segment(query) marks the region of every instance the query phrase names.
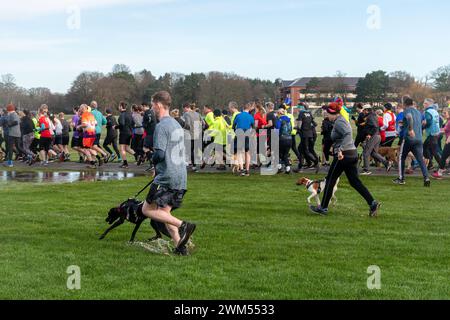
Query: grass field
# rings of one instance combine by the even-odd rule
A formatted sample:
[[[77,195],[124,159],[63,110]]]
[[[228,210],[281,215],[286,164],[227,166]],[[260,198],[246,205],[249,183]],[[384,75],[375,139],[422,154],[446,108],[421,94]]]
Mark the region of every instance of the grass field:
[[[410,178],[406,187],[393,186],[388,177],[370,177],[363,180],[383,204],[380,218],[369,220],[367,206],[343,178],[337,195],[340,201],[327,218],[308,214],[306,203],[307,191],[295,187],[295,177],[281,176],[268,177],[254,176],[247,179],[228,175],[201,174],[189,176],[189,189],[184,206],[176,215],[199,224],[194,239],[196,250],[191,257],[180,257],[157,255],[127,244],[132,228],[130,224],[113,231],[103,242],[96,239],[107,226],[104,221],[107,211],[145,185],[147,178],[119,181],[57,185],[40,185],[12,183],[0,185],[0,261],[0,298],[7,299],[450,299],[450,264],[449,199],[450,181],[435,182],[431,189],[424,189],[420,178]],[[68,291],[66,268],[77,264],[81,269],[81,290]],[[381,268],[381,290],[367,290],[367,268],[374,264]],[[147,224],[138,233],[137,240],[146,240],[154,234]]]

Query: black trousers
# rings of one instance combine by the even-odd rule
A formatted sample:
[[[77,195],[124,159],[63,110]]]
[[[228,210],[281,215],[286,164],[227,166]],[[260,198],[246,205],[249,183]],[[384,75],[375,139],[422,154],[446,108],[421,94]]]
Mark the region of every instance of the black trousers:
[[[356,147],[357,148],[358,148],[360,144],[364,142],[366,137],[364,133],[360,132],[358,132],[356,137],[355,139],[355,143],[354,143]]]
[[[434,157],[439,165],[441,162],[441,157],[439,153],[438,141],[439,137],[437,136],[429,136],[425,141],[423,147],[423,151],[424,157],[430,161],[432,161],[433,157]]]
[[[314,149],[315,145],[315,142],[313,137],[307,138],[303,137],[301,140],[299,147],[299,151],[303,153],[305,159],[308,164],[314,164],[316,165],[319,161],[318,155],[316,153]]]
[[[280,165],[281,164],[286,166],[290,166],[290,161],[289,154],[292,144],[292,138],[280,138],[279,143]]]
[[[303,160],[303,158],[300,150],[297,148],[296,143],[296,136],[292,136],[291,141],[291,148],[297,158],[299,162],[299,166],[302,166]]]
[[[117,141],[117,137],[109,137],[107,136],[104,141],[103,146],[103,147],[109,154],[113,154],[112,150],[109,147],[109,145],[112,145],[114,150],[114,151],[119,158],[120,156],[120,151],[118,150]]]
[[[26,154],[26,153],[22,148],[20,144],[21,137],[16,137],[8,136],[7,141],[8,141],[7,146],[7,155],[6,160],[10,161],[13,157],[14,148],[15,146],[16,150],[17,155]]]
[[[142,156],[144,155],[143,146],[143,135],[135,134],[134,135],[132,139],[131,146],[131,148],[136,152],[135,157]]]
[[[329,159],[331,155],[331,150],[333,143],[331,140],[323,140],[322,144],[323,148],[323,151],[326,163],[327,162],[329,162]]]
[[[328,208],[333,192],[335,186],[338,178],[345,172],[346,175],[350,184],[366,201],[369,206],[374,202],[374,198],[359,178],[358,170],[357,166],[358,162],[358,156],[356,150],[344,153],[344,159],[340,160],[335,156],[329,170],[326,180],[326,184],[325,188],[323,192],[323,197],[321,205],[322,208]]]

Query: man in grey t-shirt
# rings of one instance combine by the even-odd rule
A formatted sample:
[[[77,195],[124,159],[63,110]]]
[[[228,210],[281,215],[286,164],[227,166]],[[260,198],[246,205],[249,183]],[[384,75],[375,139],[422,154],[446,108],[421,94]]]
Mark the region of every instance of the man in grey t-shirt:
[[[175,119],[171,118],[169,114],[171,103],[171,97],[168,92],[162,91],[155,94],[152,98],[152,106],[159,121],[155,129],[154,146],[154,152],[152,161],[156,168],[155,172],[156,176],[151,186],[142,210],[143,214],[149,218],[166,224],[168,230],[176,246],[175,253],[181,255],[188,255],[186,246],[197,225],[188,222],[182,221],[172,215],[170,211],[175,210],[181,206],[184,196],[187,191],[187,173],[185,159],[184,136],[184,131]]]
[[[192,165],[192,169],[195,173],[197,170],[196,164],[202,162],[201,157],[199,154],[201,152],[202,144],[202,119],[199,113],[194,111],[189,103],[183,107],[184,111],[183,118],[186,124],[186,129],[185,142],[186,148],[189,148],[189,157]]]

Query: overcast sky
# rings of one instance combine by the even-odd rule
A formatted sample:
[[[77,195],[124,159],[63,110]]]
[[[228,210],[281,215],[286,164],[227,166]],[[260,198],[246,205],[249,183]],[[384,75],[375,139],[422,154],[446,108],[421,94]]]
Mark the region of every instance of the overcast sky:
[[[388,71],[406,70],[421,78],[437,67],[450,64],[449,18],[450,2],[445,0],[332,0],[29,0],[0,1],[0,74],[12,73],[19,85],[27,88],[43,86],[57,92],[66,92],[74,78],[82,71],[110,72],[115,63],[127,64],[134,71],[146,69],[157,75],[167,72],[179,72],[183,73],[217,71],[234,72],[243,76],[274,80],[280,78],[289,80],[300,77],[333,75],[339,70],[350,76],[363,76],[368,72],[380,69]]]

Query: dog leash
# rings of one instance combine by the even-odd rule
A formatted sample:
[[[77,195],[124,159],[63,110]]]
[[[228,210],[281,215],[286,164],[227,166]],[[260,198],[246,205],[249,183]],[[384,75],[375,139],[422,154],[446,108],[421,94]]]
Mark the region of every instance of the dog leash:
[[[140,191],[134,196],[135,199],[150,186],[154,181],[154,179],[152,180]]]

